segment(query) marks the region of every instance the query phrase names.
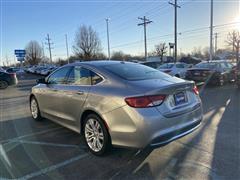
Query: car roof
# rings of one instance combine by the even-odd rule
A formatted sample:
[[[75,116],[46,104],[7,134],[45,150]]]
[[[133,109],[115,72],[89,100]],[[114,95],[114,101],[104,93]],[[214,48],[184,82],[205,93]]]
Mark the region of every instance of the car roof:
[[[93,61],[77,62],[65,65],[66,66],[72,66],[81,65],[85,65],[95,67],[100,67],[106,65],[112,65],[121,63],[128,64],[137,64],[133,62],[124,61],[120,61],[108,60],[99,60],[97,61]]]

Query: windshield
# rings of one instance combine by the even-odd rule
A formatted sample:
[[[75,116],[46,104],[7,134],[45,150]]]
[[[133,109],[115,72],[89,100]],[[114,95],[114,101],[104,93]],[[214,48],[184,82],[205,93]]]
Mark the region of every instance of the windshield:
[[[121,64],[108,65],[104,66],[105,69],[110,72],[124,79],[134,81],[140,80],[155,79],[160,79],[168,77],[166,74],[152,68],[142,65],[138,64],[120,63]]]

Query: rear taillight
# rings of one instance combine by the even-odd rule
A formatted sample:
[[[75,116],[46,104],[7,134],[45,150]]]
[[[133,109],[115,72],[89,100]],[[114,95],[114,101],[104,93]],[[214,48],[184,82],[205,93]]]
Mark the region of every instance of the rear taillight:
[[[16,78],[16,73],[9,73],[11,77]]]
[[[199,91],[196,85],[193,87],[193,92],[197,95],[199,95]]]
[[[156,95],[152,96],[148,96],[134,97],[130,97],[125,99],[126,102],[129,106],[137,108],[145,108],[149,107],[158,106],[162,104],[166,96],[167,95]]]

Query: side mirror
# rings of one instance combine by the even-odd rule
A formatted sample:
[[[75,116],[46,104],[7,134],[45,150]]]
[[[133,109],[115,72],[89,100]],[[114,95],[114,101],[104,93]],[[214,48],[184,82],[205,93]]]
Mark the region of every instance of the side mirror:
[[[46,78],[40,78],[42,79],[38,79],[36,80],[37,84],[47,84],[46,80],[44,79]]]

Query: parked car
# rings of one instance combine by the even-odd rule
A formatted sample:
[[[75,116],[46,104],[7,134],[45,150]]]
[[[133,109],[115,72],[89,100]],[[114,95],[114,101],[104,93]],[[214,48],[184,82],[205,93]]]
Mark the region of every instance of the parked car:
[[[235,81],[238,88],[240,89],[240,63],[239,63],[234,67],[235,69]]]
[[[16,85],[18,81],[16,75],[16,73],[9,73],[4,71],[0,71],[0,89],[5,89],[9,86]]]
[[[158,70],[159,70],[168,74],[174,76],[181,78],[185,78],[186,73],[187,71],[192,65],[180,62],[176,62],[178,63],[166,63],[160,66],[159,66]]]
[[[40,73],[41,75],[46,76],[53,72],[53,71],[57,69],[57,67],[47,67],[43,69],[42,69]]]
[[[91,152],[96,155],[103,155],[112,145],[116,146],[136,148],[143,148],[149,145],[153,147],[164,145],[193,131],[200,125],[203,116],[201,101],[196,87],[193,82],[187,81],[174,77],[168,75],[152,68],[136,63],[113,61],[93,61],[89,62],[85,62],[69,64],[58,69],[46,78],[38,80],[38,84],[32,88],[30,96],[30,108],[33,119],[38,120],[44,117],[52,120],[83,135],[86,143]]]
[[[141,62],[142,65],[146,65],[147,66],[155,69],[159,68],[159,67],[162,63],[159,61],[148,61],[144,62]]]
[[[198,64],[193,68],[189,69],[186,74],[186,79],[191,80],[198,82],[203,82],[218,85],[222,85],[227,82],[233,81],[235,78],[235,71],[233,68],[234,66],[230,63],[228,61],[222,60],[213,60],[215,61],[203,62]]]
[[[21,74],[24,73],[24,70],[18,67],[11,67],[7,69],[6,72],[11,73]]]
[[[1,66],[0,68],[0,72],[5,72],[5,71]]]

